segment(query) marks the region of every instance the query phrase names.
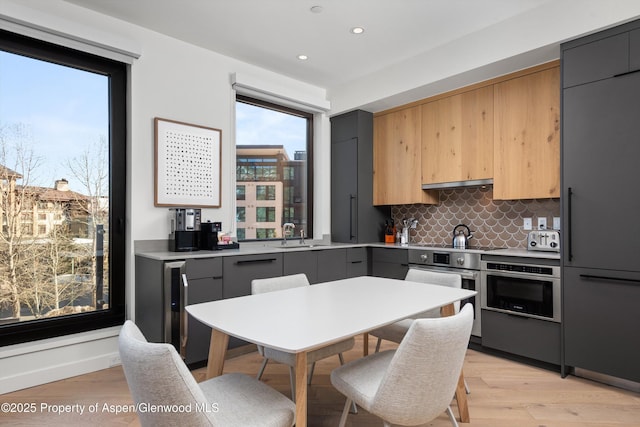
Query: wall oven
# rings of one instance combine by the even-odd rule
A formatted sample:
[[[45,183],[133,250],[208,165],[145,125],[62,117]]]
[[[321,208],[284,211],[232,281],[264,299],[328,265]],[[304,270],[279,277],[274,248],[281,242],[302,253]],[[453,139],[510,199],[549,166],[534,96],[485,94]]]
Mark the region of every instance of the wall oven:
[[[556,322],[561,322],[561,290],[560,267],[556,261],[541,259],[532,264],[519,259],[514,262],[497,259],[483,259],[481,263],[481,305],[482,309],[495,311]]]
[[[461,275],[462,281],[462,288],[476,291],[480,291],[480,253],[472,250],[458,250],[450,248],[426,248],[424,249],[410,249],[408,255],[409,267],[425,270],[457,274]],[[481,338],[480,294],[479,293],[472,297],[461,301],[460,307],[467,303],[473,304],[474,308],[474,320],[471,334]]]

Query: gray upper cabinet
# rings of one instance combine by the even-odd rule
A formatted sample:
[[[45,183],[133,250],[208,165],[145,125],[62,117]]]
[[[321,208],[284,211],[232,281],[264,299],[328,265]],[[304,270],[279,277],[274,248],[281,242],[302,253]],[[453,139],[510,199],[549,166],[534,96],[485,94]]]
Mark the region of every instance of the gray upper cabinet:
[[[563,51],[563,87],[569,87],[612,77],[615,75],[627,72],[629,69],[629,37],[628,33],[623,33],[567,49]],[[594,58],[600,59],[594,62]]]
[[[373,207],[373,115],[368,112],[357,110],[331,118],[331,240],[335,242],[352,243],[378,242],[382,241],[384,220],[390,216],[390,207]]]
[[[599,33],[566,43],[562,46],[563,80],[563,88],[565,88],[609,78],[636,71],[640,71],[640,29],[635,21],[615,28],[604,33]]]

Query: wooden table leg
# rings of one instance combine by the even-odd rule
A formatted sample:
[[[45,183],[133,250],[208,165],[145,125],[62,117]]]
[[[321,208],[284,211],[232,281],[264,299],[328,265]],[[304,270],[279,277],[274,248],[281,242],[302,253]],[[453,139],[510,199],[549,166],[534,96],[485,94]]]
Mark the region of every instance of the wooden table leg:
[[[306,352],[296,353],[296,364],[295,368],[296,380],[296,395],[295,399],[296,409],[296,421],[295,423],[296,427],[306,427],[307,423],[307,379],[308,375],[307,354]]]
[[[464,380],[464,375],[462,371],[461,372],[458,381],[455,394],[457,402],[460,418],[461,423],[470,423],[470,418],[466,390]]]
[[[229,337],[226,333],[213,329],[212,330],[210,344],[206,377],[208,379],[222,375],[224,366],[224,362],[228,345]]]
[[[464,380],[464,374],[462,370],[461,372],[458,381],[455,394],[459,411],[460,417],[460,421],[464,423],[470,423],[470,418],[468,405],[466,391]],[[451,316],[455,314],[455,308],[453,304],[451,304],[441,307],[441,316],[444,317]]]
[[[369,335],[368,333],[364,333],[363,336],[363,356],[367,356],[369,353]]]

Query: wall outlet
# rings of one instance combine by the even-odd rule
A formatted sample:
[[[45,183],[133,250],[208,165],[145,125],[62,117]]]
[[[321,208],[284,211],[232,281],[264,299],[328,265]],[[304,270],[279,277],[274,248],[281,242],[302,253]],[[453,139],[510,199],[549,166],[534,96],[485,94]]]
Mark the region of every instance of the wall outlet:
[[[547,218],[545,217],[539,217],[538,220],[538,228],[539,230],[543,230],[547,229]]]
[[[526,230],[532,230],[532,218],[524,218],[523,221],[523,229]]]
[[[560,217],[553,217],[553,229],[556,230],[560,230],[561,226],[561,221]]]

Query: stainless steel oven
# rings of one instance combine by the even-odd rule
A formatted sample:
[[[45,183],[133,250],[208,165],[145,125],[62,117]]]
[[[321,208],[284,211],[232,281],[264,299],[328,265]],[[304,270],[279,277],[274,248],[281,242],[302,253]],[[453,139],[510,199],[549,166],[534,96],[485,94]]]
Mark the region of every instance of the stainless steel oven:
[[[481,305],[482,309],[495,311],[557,322],[561,322],[561,290],[560,267],[558,261],[541,259],[533,263],[526,262],[522,260],[513,261],[496,259],[483,259],[481,263]]]
[[[408,259],[410,268],[457,274],[461,275],[462,281],[462,288],[476,291],[480,291],[480,251],[445,248],[440,249],[436,248],[412,249],[409,250]],[[474,321],[471,334],[481,338],[480,293],[475,296],[461,301],[461,307],[468,302],[474,305]]]

